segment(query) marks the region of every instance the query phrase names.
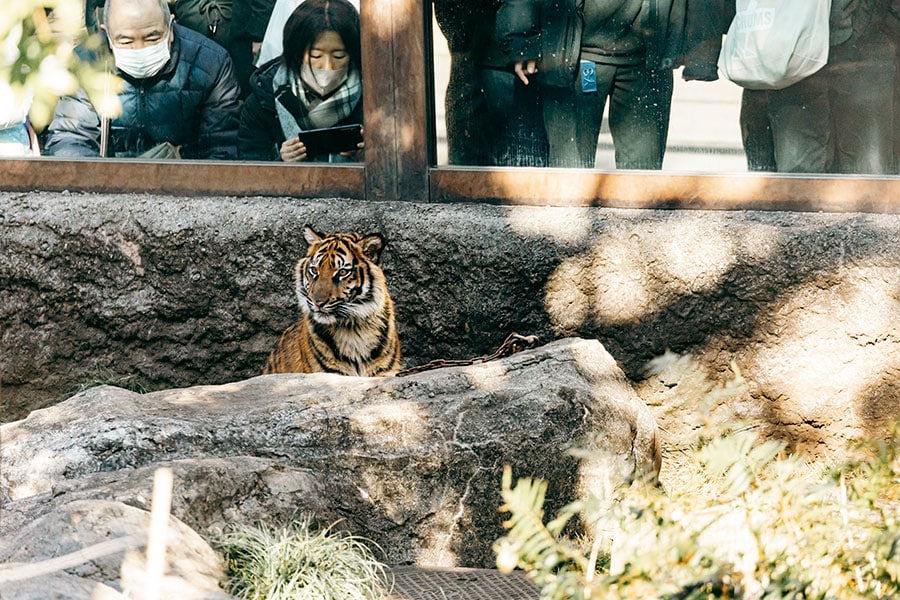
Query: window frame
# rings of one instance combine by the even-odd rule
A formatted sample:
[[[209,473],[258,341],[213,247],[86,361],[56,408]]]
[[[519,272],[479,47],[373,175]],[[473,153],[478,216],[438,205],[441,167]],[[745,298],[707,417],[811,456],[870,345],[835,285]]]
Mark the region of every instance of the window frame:
[[[364,163],[351,165],[261,163],[257,162],[106,159],[67,160],[48,157],[3,160],[0,172],[0,189],[11,191],[145,192],[178,195],[280,196],[312,198],[344,198],[375,201],[486,202],[507,205],[730,210],[766,210],[900,213],[900,177],[734,173],[673,174],[669,172],[633,172],[592,170],[435,166],[434,99],[430,0],[361,0],[364,121],[367,127]]]

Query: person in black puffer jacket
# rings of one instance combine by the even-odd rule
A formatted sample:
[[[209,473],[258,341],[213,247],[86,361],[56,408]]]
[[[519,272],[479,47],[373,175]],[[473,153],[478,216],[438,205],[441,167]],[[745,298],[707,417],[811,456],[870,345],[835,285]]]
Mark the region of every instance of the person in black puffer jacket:
[[[108,149],[104,155],[114,157],[137,157],[165,143],[178,147],[182,158],[217,159],[235,159],[237,155],[237,132],[241,107],[239,86],[234,76],[231,59],[223,48],[197,33],[173,23],[166,0],[109,0],[104,8],[103,28],[110,41],[117,73],[123,80],[118,96],[122,106],[122,113],[109,121]],[[101,156],[102,121],[97,111],[82,91],[75,95],[61,98],[45,137],[45,155],[65,157]]]
[[[284,28],[283,55],[260,66],[251,78],[251,92],[242,111],[239,132],[239,158],[246,160],[280,160],[286,162],[312,161],[319,162],[349,162],[360,159],[364,143],[358,142],[357,150],[338,153],[316,153],[299,140],[299,134],[310,130],[361,124],[363,118],[359,14],[348,0],[304,0],[289,17]]]

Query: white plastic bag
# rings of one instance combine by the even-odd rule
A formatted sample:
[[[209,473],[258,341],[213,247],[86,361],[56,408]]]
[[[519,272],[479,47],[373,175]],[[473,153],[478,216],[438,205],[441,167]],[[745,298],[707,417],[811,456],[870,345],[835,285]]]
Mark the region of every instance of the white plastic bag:
[[[829,47],[829,19],[831,0],[736,0],[736,15],[729,28],[720,55],[718,65],[725,77],[744,88],[753,89],[782,89],[815,73],[827,63]]]

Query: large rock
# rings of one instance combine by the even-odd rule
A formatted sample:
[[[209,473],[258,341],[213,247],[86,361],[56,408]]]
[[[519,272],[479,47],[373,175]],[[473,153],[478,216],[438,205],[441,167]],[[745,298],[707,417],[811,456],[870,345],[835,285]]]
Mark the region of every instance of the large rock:
[[[0,596],[6,600],[93,600],[101,596],[95,596],[99,591],[106,592],[114,589],[92,580],[65,573],[55,573],[17,581],[6,584],[0,584]]]
[[[330,512],[322,494],[324,490],[315,474],[309,470],[285,465],[278,460],[241,456],[231,456],[226,458],[191,458],[166,462],[165,466],[173,471],[176,482],[172,500],[173,512],[195,530],[205,532],[216,531],[235,521],[254,523],[268,520],[286,522],[297,513],[313,514],[330,523],[341,516]],[[155,462],[142,467],[98,472],[55,482],[51,491],[19,499],[4,506],[3,518],[0,522],[0,532],[16,531],[38,517],[54,511],[58,506],[76,501],[102,498],[149,511],[154,473],[160,463]]]
[[[122,551],[91,559],[68,570],[67,574],[89,581],[98,582],[118,590],[135,592],[143,588],[144,554],[135,551],[147,537],[151,515],[146,511],[117,502],[102,500],[84,500],[62,504],[18,530],[4,536],[0,551],[0,562],[15,566],[43,561],[76,552],[104,541],[129,538],[135,541],[124,560]],[[177,597],[183,600],[211,600],[231,597],[220,591],[219,583],[224,577],[223,561],[200,536],[177,519],[170,519],[166,540],[167,545],[166,556],[167,574],[162,587],[163,597]],[[39,598],[54,597],[89,600],[96,586],[86,586],[83,580],[76,586],[62,573],[38,579],[42,587],[38,592],[43,595],[30,595],[29,588],[35,586],[35,581],[0,583],[0,593],[5,598]]]
[[[221,386],[182,389],[142,395],[111,387],[90,389],[54,407],[34,412],[27,419],[2,426],[3,491],[11,517],[0,524],[4,539],[36,517],[52,512],[56,503],[108,498],[146,508],[153,466],[170,465],[176,474],[174,515],[206,534],[231,522],[254,522],[263,517],[287,521],[296,509],[315,515],[326,524],[342,518],[341,527],[377,542],[389,564],[492,566],[491,544],[502,532],[498,507],[502,465],[512,464],[517,475],[533,475],[549,480],[548,511],[574,500],[579,489],[602,491],[642,474],[659,472],[655,421],[607,352],[595,341],[568,339],[480,365],[430,371],[404,378],[366,379],[323,374],[265,376]],[[580,440],[588,440],[603,458],[583,473],[567,451]]]
[[[849,437],[881,433],[884,421],[900,415],[897,400],[900,366],[900,215],[740,211],[632,210],[349,201],[337,199],[190,197],[108,194],[0,193],[0,376],[3,384],[0,420],[11,421],[67,398],[86,384],[103,382],[139,390],[225,383],[258,375],[279,333],[297,316],[291,276],[305,222],[325,231],[353,229],[382,231],[388,238],[383,264],[397,307],[399,331],[406,359],[410,365],[436,358],[463,358],[491,352],[511,330],[545,339],[574,336],[599,339],[633,380],[641,379],[644,364],[667,349],[696,355],[711,372],[727,370],[733,358],[750,381],[757,421],[768,431],[810,448],[842,448]]]

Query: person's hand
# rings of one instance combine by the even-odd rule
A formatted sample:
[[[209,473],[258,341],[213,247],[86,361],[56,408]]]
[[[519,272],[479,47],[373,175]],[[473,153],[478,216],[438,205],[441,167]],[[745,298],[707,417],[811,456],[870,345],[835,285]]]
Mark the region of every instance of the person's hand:
[[[281,159],[285,162],[295,162],[304,161],[307,157],[307,151],[305,145],[297,138],[293,138],[282,143],[280,150]]]
[[[253,57],[256,57],[260,51],[262,46],[262,42],[253,41],[251,44],[251,52]]]
[[[340,155],[351,158],[356,157],[361,154],[364,150],[365,146],[364,140],[357,144],[357,150],[345,152],[341,152]],[[360,134],[364,136],[364,128],[360,127]]]
[[[537,61],[532,59],[527,61],[517,61],[514,67],[514,71],[519,79],[523,82],[524,86],[529,84],[528,75],[533,75],[538,71],[537,66]]]

